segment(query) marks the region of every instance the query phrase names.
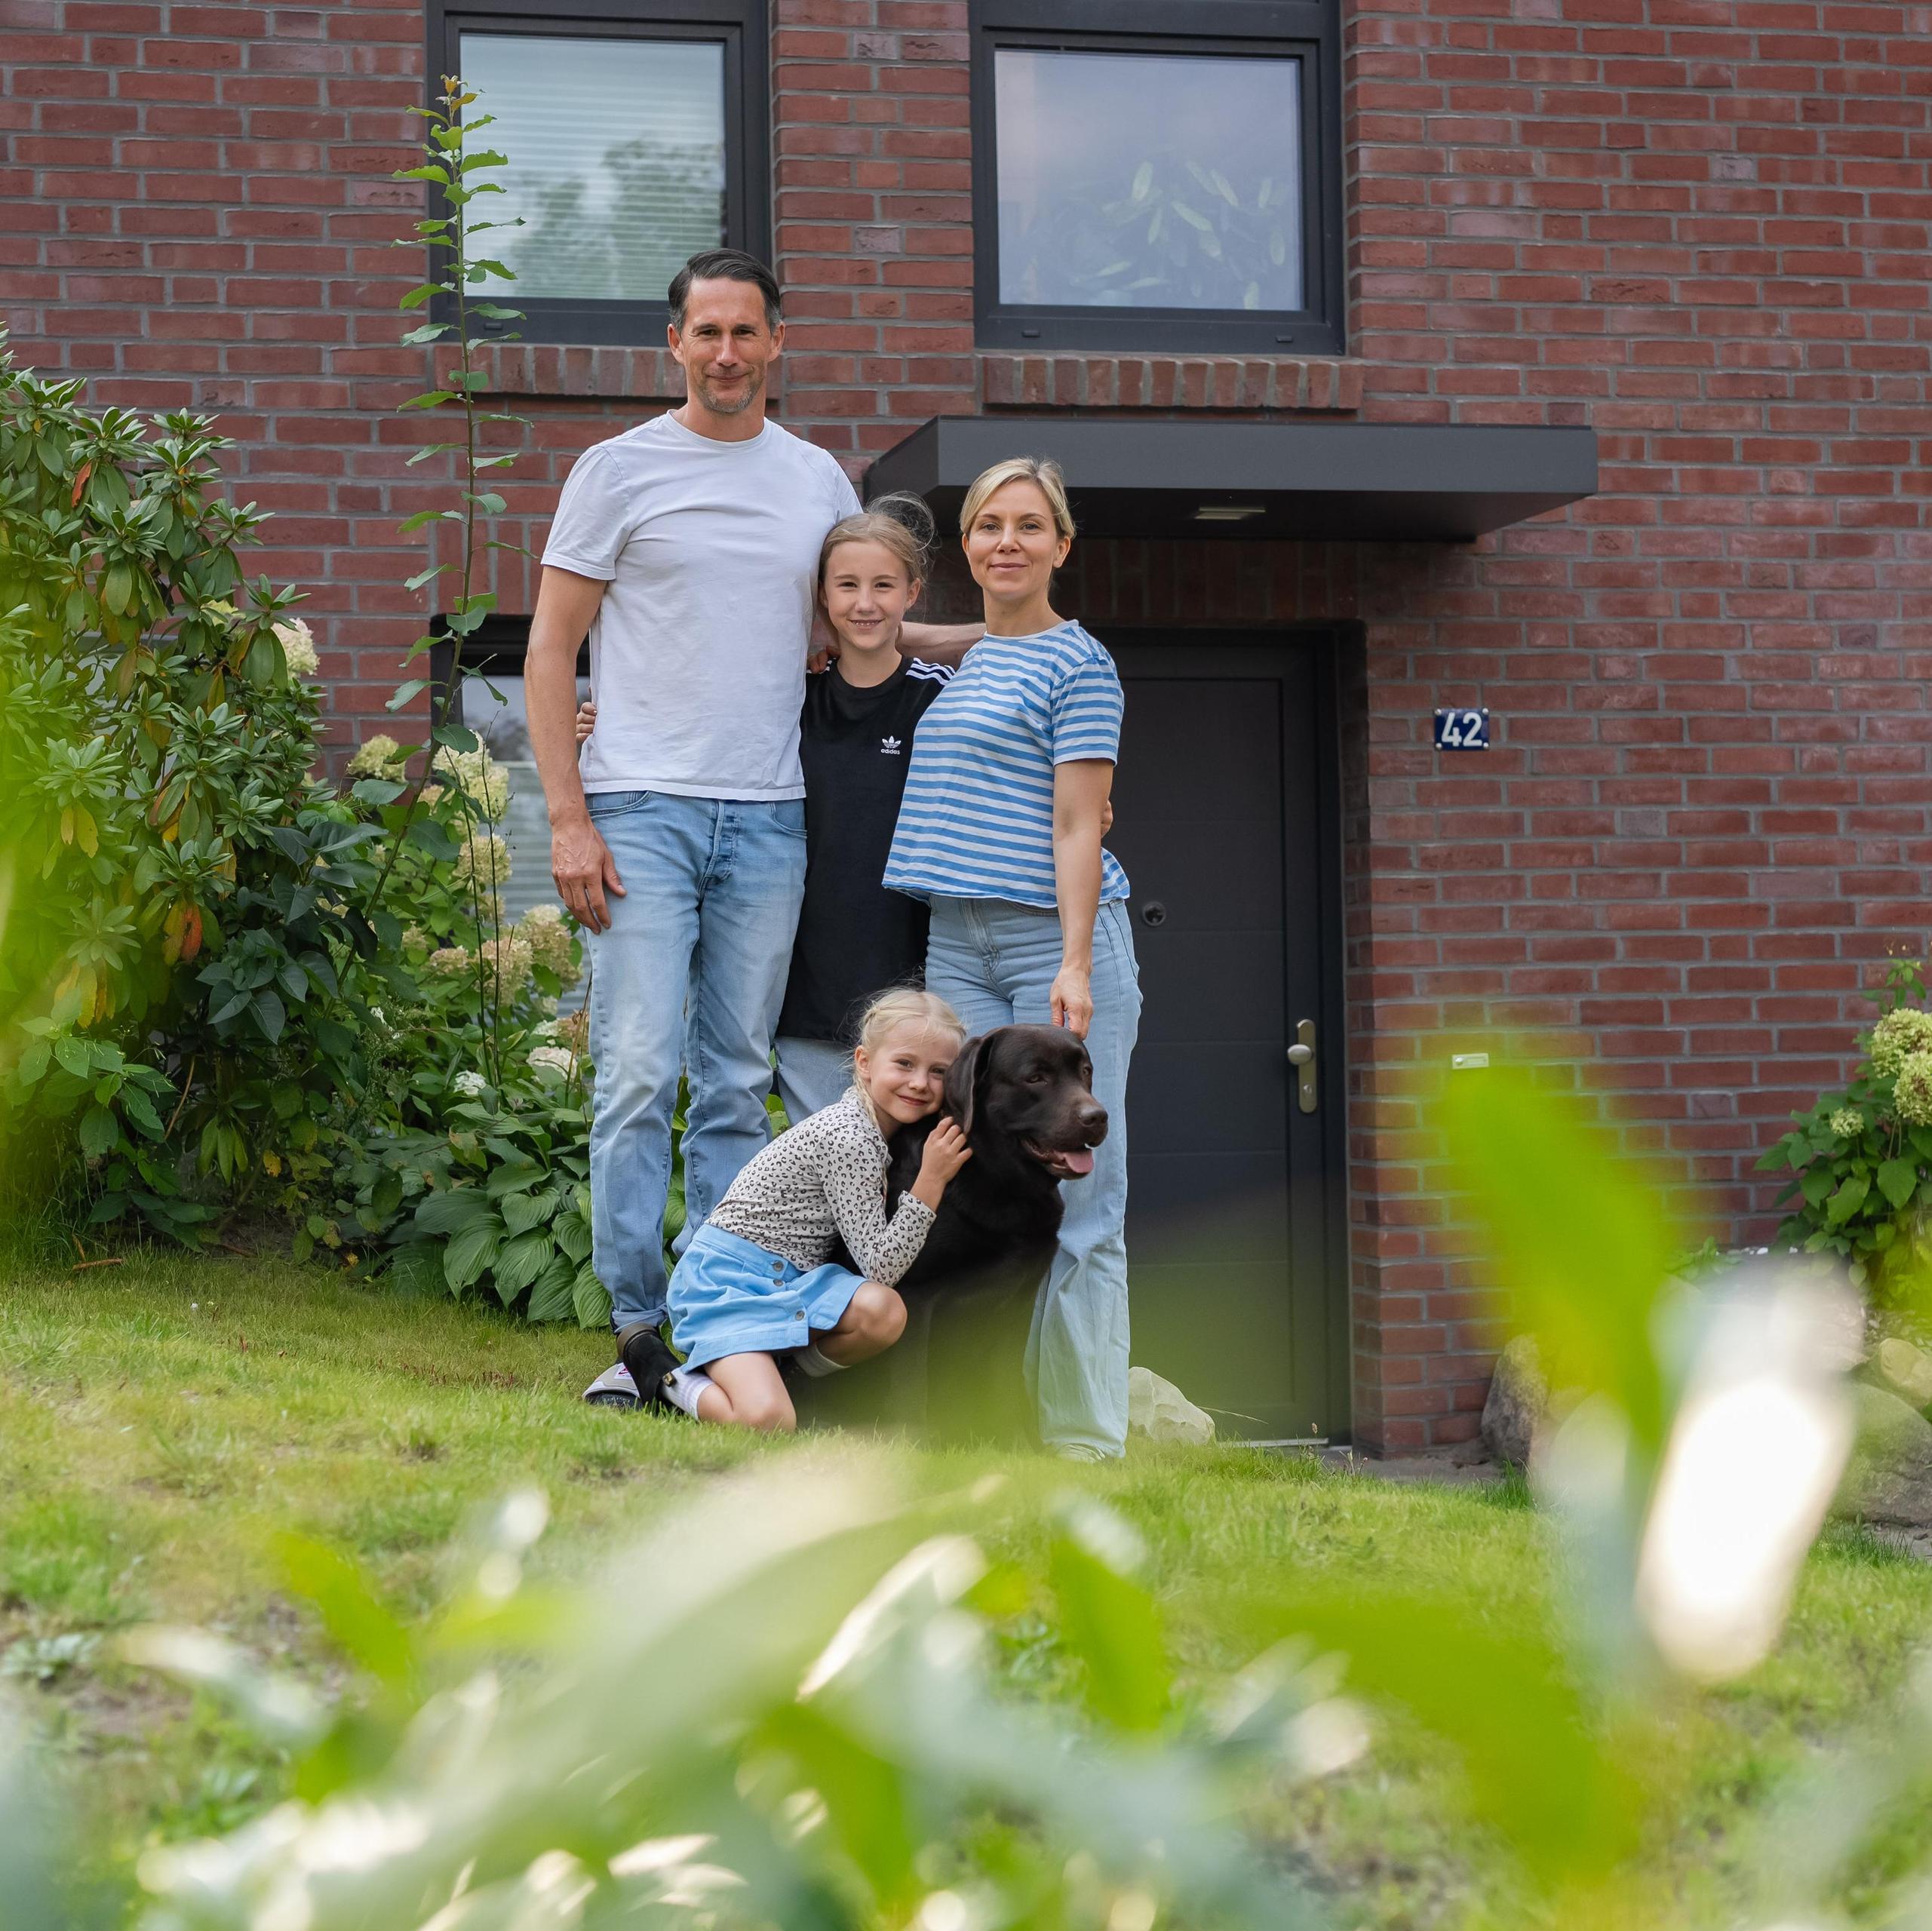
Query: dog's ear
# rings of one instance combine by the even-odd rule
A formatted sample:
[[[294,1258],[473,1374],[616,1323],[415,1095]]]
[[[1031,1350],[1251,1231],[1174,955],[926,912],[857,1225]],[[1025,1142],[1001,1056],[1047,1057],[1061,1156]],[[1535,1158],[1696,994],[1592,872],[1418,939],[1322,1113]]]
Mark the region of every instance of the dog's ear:
[[[989,1033],[967,1040],[946,1074],[943,1094],[944,1109],[958,1122],[963,1134],[970,1138],[978,1110],[979,1100],[990,1059],[989,1048],[994,1035]]]

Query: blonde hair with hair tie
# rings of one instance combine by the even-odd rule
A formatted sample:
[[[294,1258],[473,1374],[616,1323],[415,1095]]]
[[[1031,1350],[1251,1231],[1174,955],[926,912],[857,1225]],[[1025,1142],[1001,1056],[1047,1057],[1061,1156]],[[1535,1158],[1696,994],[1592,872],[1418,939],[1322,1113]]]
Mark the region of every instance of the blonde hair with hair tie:
[[[868,509],[839,521],[827,534],[822,545],[816,579],[822,594],[833,551],[843,544],[861,542],[876,542],[894,554],[905,566],[909,583],[917,585],[923,581],[936,530],[931,512],[922,499],[908,493],[897,493],[877,499]]]

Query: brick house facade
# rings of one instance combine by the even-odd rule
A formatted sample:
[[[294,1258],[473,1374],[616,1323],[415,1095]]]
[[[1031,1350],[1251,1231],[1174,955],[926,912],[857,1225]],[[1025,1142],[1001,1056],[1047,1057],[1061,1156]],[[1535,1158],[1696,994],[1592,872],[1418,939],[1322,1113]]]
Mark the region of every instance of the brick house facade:
[[[779,417],[835,452],[855,477],[922,423],[959,416],[1592,427],[1602,465],[1593,496],[1468,543],[1252,540],[1173,530],[1077,545],[1061,604],[1097,632],[1336,628],[1343,929],[1333,936],[1346,996],[1347,1321],[1354,1438],[1377,1450],[1451,1443],[1473,1434],[1496,1337],[1464,1263],[1469,1240],[1433,1187],[1418,1104],[1454,1035],[1504,1027],[1548,1037],[1623,1101],[1639,1137],[1679,1160],[1730,1231],[1763,1234],[1770,1192],[1751,1165],[1786,1111],[1839,1076],[1886,954],[1923,947],[1932,841],[1932,536],[1926,528],[1932,298],[1932,5],[1846,0],[1341,0],[1340,150],[1346,353],[1264,355],[987,346],[975,326],[971,29],[967,0],[772,0],[769,54],[770,238],[788,304]],[[343,744],[378,718],[426,608],[401,586],[425,559],[396,524],[439,494],[405,459],[425,429],[395,406],[425,384],[428,352],[398,345],[413,260],[393,247],[421,203],[402,183],[430,57],[419,0],[304,7],[137,0],[11,0],[1,50],[5,309],[21,360],[88,378],[94,401],[213,412],[231,437],[237,495],[275,514],[263,567],[306,586]],[[653,348],[527,342],[493,351],[494,389],[532,420],[510,509],[535,541],[574,453],[682,394],[674,367]],[[1496,749],[1457,759],[1432,747],[1433,708],[1479,701],[1496,714]],[[529,610],[531,571],[507,560],[496,584],[505,611]]]

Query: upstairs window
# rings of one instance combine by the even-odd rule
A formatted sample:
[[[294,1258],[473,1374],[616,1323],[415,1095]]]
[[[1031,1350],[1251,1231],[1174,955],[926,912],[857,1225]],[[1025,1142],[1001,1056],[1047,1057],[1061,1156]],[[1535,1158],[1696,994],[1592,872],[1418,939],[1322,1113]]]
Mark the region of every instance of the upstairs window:
[[[988,345],[1261,353],[1338,352],[1341,347],[1338,47],[1332,0],[974,0],[976,281],[980,342]]]
[[[481,137],[509,164],[487,176],[505,192],[475,207],[478,218],[511,223],[482,239],[518,275],[506,293],[493,286],[491,297],[526,312],[524,323],[505,325],[527,340],[654,345],[663,341],[668,281],[691,253],[726,244],[763,253],[769,242],[763,0],[647,0],[647,9],[600,9],[597,0],[573,0],[569,13],[545,11],[528,0],[465,0],[432,20],[432,48],[443,50],[435,72],[459,72],[495,122]]]

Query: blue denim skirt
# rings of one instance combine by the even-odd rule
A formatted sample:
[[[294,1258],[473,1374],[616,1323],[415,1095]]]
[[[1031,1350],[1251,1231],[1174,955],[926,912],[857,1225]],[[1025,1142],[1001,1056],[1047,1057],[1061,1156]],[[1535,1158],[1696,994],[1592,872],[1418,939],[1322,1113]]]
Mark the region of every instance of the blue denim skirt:
[[[670,1277],[669,1297],[674,1345],[693,1369],[728,1355],[751,1352],[778,1353],[807,1346],[812,1332],[831,1329],[845,1313],[863,1277],[831,1263],[806,1270],[756,1244],[706,1223],[699,1228]]]

